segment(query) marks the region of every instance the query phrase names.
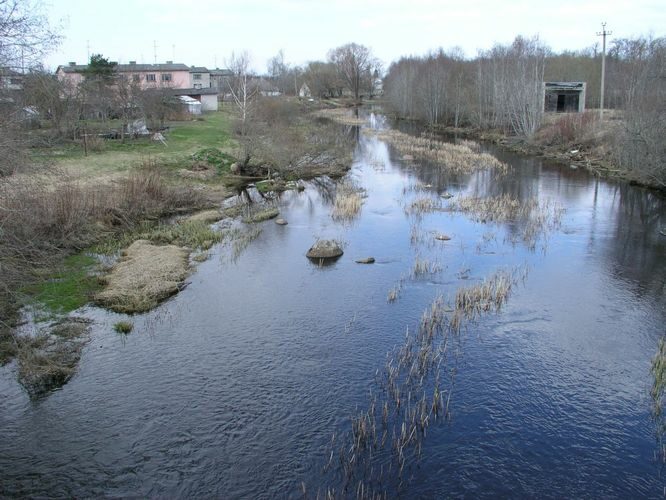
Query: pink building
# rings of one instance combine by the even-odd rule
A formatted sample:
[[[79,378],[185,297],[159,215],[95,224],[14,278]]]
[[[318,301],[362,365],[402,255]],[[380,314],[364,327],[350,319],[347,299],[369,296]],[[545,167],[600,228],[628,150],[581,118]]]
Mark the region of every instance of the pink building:
[[[142,88],[160,87],[177,88],[193,88],[193,76],[190,67],[181,63],[174,64],[172,61],[168,61],[164,64],[138,64],[133,60],[128,64],[118,64],[115,69],[119,74],[127,77],[140,84]],[[62,80],[65,80],[76,86],[84,80],[84,72],[88,65],[79,65],[70,62],[67,66],[59,66],[56,72],[57,77]],[[203,68],[195,68],[200,70]]]
[[[164,64],[138,64],[134,61],[130,61],[129,64],[119,64],[115,67],[118,74],[140,85],[141,89],[160,88],[173,89],[173,95],[187,95],[201,102],[203,111],[218,110],[217,97],[219,92],[211,87],[210,71],[204,67],[190,67],[184,64],[168,61]],[[84,81],[84,75],[87,65],[81,65],[71,62],[67,65],[59,66],[55,73],[61,81],[67,81],[73,88]]]

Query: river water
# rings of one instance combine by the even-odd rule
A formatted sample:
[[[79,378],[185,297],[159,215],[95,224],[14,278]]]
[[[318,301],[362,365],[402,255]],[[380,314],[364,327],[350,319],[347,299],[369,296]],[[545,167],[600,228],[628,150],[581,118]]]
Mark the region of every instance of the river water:
[[[0,370],[0,494],[44,496],[184,496],[261,498],[323,494],[327,488],[353,497],[356,483],[345,492],[336,452],[329,468],[332,435],[343,445],[351,427],[350,417],[368,408],[372,394],[381,399],[379,377],[392,353],[404,343],[407,330],[417,328],[422,312],[439,293],[449,301],[459,287],[479,283],[498,269],[528,269],[499,313],[487,313],[466,325],[457,342],[451,372],[449,416],[432,421],[423,439],[420,456],[411,457],[401,477],[373,483],[377,490],[407,498],[460,496],[605,497],[663,496],[666,483],[651,413],[651,361],[666,323],[666,238],[658,233],[666,224],[666,202],[656,194],[626,184],[600,180],[582,171],[484,147],[513,168],[503,177],[487,171],[466,175],[449,175],[431,165],[409,162],[378,138],[351,129],[359,141],[349,176],[367,191],[359,217],[340,223],[330,217],[335,184],[323,179],[307,183],[305,192],[284,192],[278,203],[287,226],[264,222],[261,233],[235,261],[224,246],[216,247],[207,261],[197,265],[187,288],[150,313],[133,316],[134,332],[123,338],[111,326],[125,317],[90,306],[76,312],[96,321],[76,375],[68,384],[44,398],[31,401],[18,384],[13,363]],[[418,216],[404,212],[410,201],[422,195],[435,199],[447,192],[457,197],[504,195],[563,208],[561,222],[529,243],[520,238],[520,222],[484,223],[456,211],[438,211]],[[319,266],[304,256],[317,237],[343,240],[346,253],[332,265]],[[437,272],[416,276],[410,272],[417,257],[438,264]],[[366,463],[383,467],[392,459],[379,452]],[[451,235],[451,241],[433,241],[431,230]],[[374,256],[373,265],[355,264],[355,258]],[[390,303],[386,295],[400,284],[398,298]],[[383,126],[380,118],[372,116],[372,126]]]

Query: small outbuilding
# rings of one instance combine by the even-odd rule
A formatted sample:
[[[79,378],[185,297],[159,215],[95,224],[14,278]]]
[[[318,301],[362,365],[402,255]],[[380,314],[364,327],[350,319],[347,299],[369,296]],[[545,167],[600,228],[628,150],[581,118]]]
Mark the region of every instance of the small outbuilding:
[[[184,95],[176,97],[182,104],[185,110],[189,113],[193,115],[200,115],[202,111],[201,109],[202,107],[201,102],[189,96]]]
[[[312,94],[310,89],[307,83],[303,83],[299,90],[298,94],[300,98],[308,98],[312,97]]]
[[[544,82],[543,86],[544,100],[544,112],[583,112],[585,108],[586,82]]]

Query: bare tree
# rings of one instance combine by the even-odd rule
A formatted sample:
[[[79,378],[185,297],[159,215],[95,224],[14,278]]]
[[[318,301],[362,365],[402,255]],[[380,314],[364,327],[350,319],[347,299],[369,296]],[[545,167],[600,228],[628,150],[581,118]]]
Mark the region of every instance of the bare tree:
[[[309,62],[306,68],[303,77],[308,86],[313,94],[321,98],[340,96],[344,85],[339,76],[336,68],[334,64],[319,61]]]
[[[329,61],[335,64],[339,74],[347,87],[353,94],[355,99],[358,100],[362,90],[371,90],[372,86],[374,69],[378,65],[376,60],[372,55],[370,49],[362,45],[352,43],[336,48],[329,52]]]
[[[666,38],[640,38],[632,40],[621,40],[613,49],[616,64],[623,66],[622,76],[616,80],[624,92],[625,113],[616,144],[616,154],[620,164],[634,173],[635,177],[662,188],[666,186],[666,144],[664,140],[666,133]]]
[[[44,55],[50,51],[60,43],[62,36],[50,27],[46,16],[42,14],[39,2],[28,0],[0,0],[0,66],[19,68],[23,71],[27,68],[36,66]]]
[[[239,136],[239,140],[242,150],[243,162],[243,166],[247,166],[253,154],[255,141],[255,137],[251,132],[251,117],[256,103],[256,99],[259,94],[259,88],[251,78],[250,67],[250,58],[247,52],[243,52],[237,55],[233,52],[226,64],[232,74],[229,78],[228,82],[229,90],[235,106],[238,121],[237,132]]]
[[[78,97],[77,90],[66,80],[60,80],[52,74],[40,70],[31,72],[25,76],[23,84],[23,104],[35,108],[43,119],[50,120],[56,138],[73,134],[74,127],[78,118],[77,114],[78,108],[76,101]]]
[[[0,67],[20,69],[23,73],[26,67],[35,66],[44,54],[53,49],[60,42],[60,37],[51,30],[45,16],[41,13],[40,5],[29,0],[0,0]],[[26,145],[24,136],[19,130],[23,118],[19,100],[16,95],[3,95],[1,100],[0,119],[0,148],[2,152],[0,163],[0,176],[9,175],[18,170],[27,163],[27,156],[22,153]],[[3,93],[7,89],[0,89]]]

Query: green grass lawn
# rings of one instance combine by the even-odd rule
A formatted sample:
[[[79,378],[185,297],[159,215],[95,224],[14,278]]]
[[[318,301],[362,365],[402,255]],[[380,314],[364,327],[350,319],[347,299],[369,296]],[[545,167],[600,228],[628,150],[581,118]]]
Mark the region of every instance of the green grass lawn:
[[[84,155],[83,148],[77,144],[70,144],[64,147],[38,151],[36,155],[55,160],[57,165],[69,167],[93,173],[124,171],[139,164],[149,158],[169,166],[182,166],[188,163],[192,154],[204,148],[217,148],[227,152],[234,148],[235,143],[230,137],[230,128],[231,116],[227,110],[203,114],[201,119],[168,123],[169,129],[163,133],[168,145],[147,138],[135,139],[128,139],[124,142],[117,140],[105,140],[101,151],[89,151],[88,156]]]

